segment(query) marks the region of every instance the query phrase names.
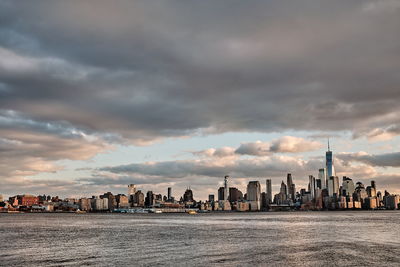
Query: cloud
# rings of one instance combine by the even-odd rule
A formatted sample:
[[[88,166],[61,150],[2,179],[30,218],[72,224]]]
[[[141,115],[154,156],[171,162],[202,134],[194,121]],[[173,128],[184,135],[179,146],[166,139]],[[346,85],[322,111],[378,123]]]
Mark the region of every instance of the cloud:
[[[139,184],[143,188],[154,188],[163,191],[167,186],[178,187],[182,193],[186,187],[195,185],[195,192],[205,199],[208,193],[214,193],[221,184],[225,175],[230,175],[230,184],[244,190],[249,180],[258,180],[264,185],[265,179],[272,179],[274,186],[274,192],[278,192],[281,181],[286,179],[286,173],[292,173],[297,190],[308,187],[308,175],[318,176],[318,169],[326,166],[323,157],[313,158],[306,160],[301,158],[289,156],[266,156],[259,158],[214,158],[195,160],[184,160],[138,163],[100,168],[95,176],[86,178],[81,181],[90,184],[112,185],[121,183],[122,185],[132,182]],[[365,182],[372,180],[376,181],[380,190],[392,188],[392,192],[400,192],[400,188],[395,178],[385,179],[397,174],[384,172],[364,162],[354,164],[342,159],[340,156],[334,159],[336,172],[339,177],[344,176],[350,177],[357,181]]]
[[[312,151],[319,150],[323,146],[320,142],[314,141],[310,141],[303,138],[290,136],[283,136],[283,137],[273,140],[270,142],[265,142],[259,141],[246,143],[242,143],[237,149],[231,148],[233,147],[212,148],[200,151],[191,152],[195,155],[206,157],[228,157],[244,155],[259,156],[266,156],[270,155],[274,153],[296,153]]]
[[[231,147],[223,147],[221,148],[216,148],[218,149],[213,148],[205,149],[207,150],[195,151],[191,153],[194,155],[204,157],[229,157],[236,156],[235,153],[235,149]]]
[[[317,168],[323,163],[315,160],[309,161],[305,161],[297,158],[284,156],[272,156],[270,157],[243,159],[226,159],[222,158],[218,160],[213,159],[191,160],[164,161],[158,162],[136,163],[132,164],[101,168],[100,171],[104,171],[119,174],[142,175],[150,177],[165,177],[178,179],[192,176],[215,177],[222,177],[227,174],[237,177],[261,177],[276,176],[280,175],[284,176],[288,172],[302,172],[305,176],[307,172]]]
[[[85,160],[90,158],[99,153],[112,149],[112,144],[106,141],[101,134],[92,133],[75,127],[66,122],[48,121],[37,120],[16,112],[10,111],[0,110],[0,185],[3,190],[16,181],[23,181],[25,177],[33,176],[40,173],[56,173],[64,168],[56,162],[63,159],[78,160]]]
[[[270,148],[270,151],[274,152],[293,153],[312,151],[321,149],[324,146],[319,142],[313,141],[309,141],[302,138],[290,136],[285,136],[273,141]]]
[[[352,161],[364,163],[368,165],[382,167],[400,167],[400,152],[389,153],[372,155],[365,152],[360,152],[356,153],[341,153],[336,156],[343,161],[352,162]]]
[[[121,1],[117,4],[98,0],[95,7],[88,1],[49,1],[37,2],[4,0],[0,2],[0,97],[1,177],[18,177],[42,172],[59,170],[56,160],[64,159],[83,160],[110,149],[113,144],[134,145],[148,145],[166,138],[234,132],[278,132],[335,133],[349,131],[356,137],[366,136],[371,141],[387,140],[399,135],[400,62],[399,9],[396,1],[294,1],[289,5],[279,1],[255,1],[249,4],[236,1],[227,7],[226,3],[208,0],[183,2],[177,1]],[[233,152],[231,148],[216,148],[198,153],[206,157],[235,159],[241,155],[269,157],[275,153],[299,153],[317,149],[318,143],[286,137],[288,139],[269,142],[244,143]],[[203,168],[203,172],[222,173],[223,169],[213,164],[211,169]],[[184,166],[170,164],[178,169],[184,170]]]
[[[366,136],[369,141],[375,142],[391,140],[392,139],[396,136],[400,135],[400,125],[389,125],[388,127],[380,128],[376,128],[369,130],[366,132],[356,132],[353,137],[356,138],[363,137],[361,136]]]
[[[263,156],[268,155],[271,153],[270,149],[270,145],[269,143],[265,143],[260,141],[255,141],[257,142],[247,143],[241,144],[240,147],[235,150],[235,153],[239,154],[246,155]]]
[[[226,9],[224,4],[208,1],[185,3],[159,1],[156,6],[143,2],[134,4],[125,0],[116,5],[101,0],[96,6],[96,13],[85,1],[78,3],[35,3],[3,1],[1,5],[0,51],[4,57],[0,79],[7,91],[1,91],[0,105],[6,109],[13,109],[49,121],[65,121],[98,132],[112,132],[135,144],[146,144],[160,138],[235,131],[252,131],[270,132],[292,130],[342,131],[346,130],[383,128],[398,122],[399,78],[395,70],[399,68],[398,38],[397,34],[399,9],[391,8],[391,12],[381,12],[380,6],[392,6],[373,1],[366,3],[349,2],[341,3],[326,2],[316,5],[311,1],[299,1],[290,6],[268,1],[258,1],[248,5],[237,3]],[[368,10],[378,10],[372,17]]]

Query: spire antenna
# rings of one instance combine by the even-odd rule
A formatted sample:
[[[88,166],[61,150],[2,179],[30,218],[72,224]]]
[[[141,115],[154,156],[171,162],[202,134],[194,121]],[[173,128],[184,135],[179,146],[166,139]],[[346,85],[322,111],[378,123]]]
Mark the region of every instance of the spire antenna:
[[[330,151],[330,147],[329,138],[328,136],[328,151]]]

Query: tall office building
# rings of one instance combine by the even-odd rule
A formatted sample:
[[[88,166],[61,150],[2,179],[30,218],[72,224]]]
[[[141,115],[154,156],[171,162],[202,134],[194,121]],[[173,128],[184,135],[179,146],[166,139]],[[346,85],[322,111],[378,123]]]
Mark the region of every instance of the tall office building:
[[[243,199],[243,195],[241,191],[234,187],[230,187],[229,190],[229,198],[228,198],[230,202],[236,202]]]
[[[148,191],[146,195],[145,201],[145,205],[148,207],[150,207],[154,206],[155,202],[155,196],[152,191]]]
[[[364,201],[364,199],[368,197],[368,194],[365,188],[364,184],[360,183],[362,182],[357,182],[356,185],[355,192],[356,200],[359,201]]]
[[[128,187],[128,197],[129,197],[135,194],[136,192],[136,188],[135,184],[129,184]]]
[[[259,182],[260,181],[250,181],[247,186],[247,200],[250,202],[251,210],[260,210],[261,206],[261,186]]]
[[[143,193],[139,190],[137,191],[136,192],[134,196],[133,206],[143,207],[145,203],[145,200],[144,193]]]
[[[287,175],[287,198],[293,200],[294,202],[295,196],[295,186],[292,179],[292,176],[289,172]]]
[[[224,178],[224,200],[228,200],[228,177],[230,176],[226,175]]]
[[[251,181],[248,183],[247,190],[247,200],[252,201],[260,201],[261,199],[261,186],[259,182],[260,181]]]
[[[287,183],[288,189],[293,182],[292,179],[292,177],[291,173],[288,173],[287,176]]]
[[[321,168],[320,170],[319,168],[318,179],[322,180],[321,181],[321,189],[327,189],[327,177],[326,168]]]
[[[100,198],[105,199],[109,200],[108,201],[108,209],[111,211],[115,208],[117,207],[117,203],[115,197],[111,192],[107,192],[100,196]]]
[[[285,183],[283,182],[285,181],[282,181],[280,189],[280,194],[279,192],[280,198],[282,201],[286,201],[287,199],[287,187]]]
[[[350,178],[345,176],[343,177],[342,186],[342,196],[352,196],[355,190],[355,186],[353,180]]]
[[[316,188],[316,180],[314,176],[310,175],[309,176],[309,190],[311,195],[311,199],[314,199],[315,198]]]
[[[172,188],[170,187],[168,187],[167,192],[167,199],[169,202],[172,198]]]
[[[330,149],[329,138],[328,141],[328,151],[326,153],[326,168],[327,176],[328,180],[331,176],[336,176],[334,168],[334,164],[332,151]]]
[[[318,189],[322,189],[322,184],[321,179],[316,179],[316,188]]]
[[[336,176],[330,176],[328,182],[328,191],[329,197],[333,197],[335,194],[338,198],[339,194],[339,178]]]
[[[371,187],[375,189],[376,189],[376,184],[374,180],[372,180],[371,183]]]
[[[272,202],[272,183],[271,179],[266,179],[266,198],[267,204],[273,203]]]
[[[225,200],[225,196],[224,195],[225,189],[224,187],[220,187],[218,190],[218,201],[222,201]]]
[[[183,196],[183,200],[186,202],[192,202],[194,201],[193,196],[193,191],[189,188],[187,189],[186,190]]]

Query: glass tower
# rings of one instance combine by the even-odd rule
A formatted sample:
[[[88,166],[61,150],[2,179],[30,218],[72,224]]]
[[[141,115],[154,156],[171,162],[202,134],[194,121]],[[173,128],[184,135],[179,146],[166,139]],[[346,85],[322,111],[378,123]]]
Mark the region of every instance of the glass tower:
[[[328,139],[328,151],[326,153],[326,163],[327,179],[328,179],[328,181],[331,176],[335,176],[334,166],[333,163],[333,155],[331,150],[330,152],[330,148],[329,141]]]

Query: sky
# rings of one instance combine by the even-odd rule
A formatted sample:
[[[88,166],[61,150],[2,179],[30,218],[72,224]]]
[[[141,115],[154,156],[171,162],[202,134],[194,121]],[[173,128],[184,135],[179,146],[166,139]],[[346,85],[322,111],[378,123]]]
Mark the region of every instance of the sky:
[[[376,181],[378,189],[400,194],[400,0],[294,1],[221,1],[207,0],[197,1],[149,0],[137,1],[18,1],[0,0],[0,194],[7,196],[25,193],[58,195],[62,197],[77,197],[97,195],[110,191],[116,194],[127,193],[127,184],[135,183],[140,190],[166,194],[168,187],[172,187],[174,197],[179,198],[188,186],[194,191],[194,199],[206,199],[209,194],[216,194],[226,174],[230,176],[229,184],[244,191],[249,180],[259,180],[265,191],[265,179],[271,179],[275,191],[290,172],[298,189],[307,186],[309,175],[317,176],[319,168],[324,168],[328,137],[334,154],[334,163],[338,177],[347,176],[367,184],[372,180]]]

